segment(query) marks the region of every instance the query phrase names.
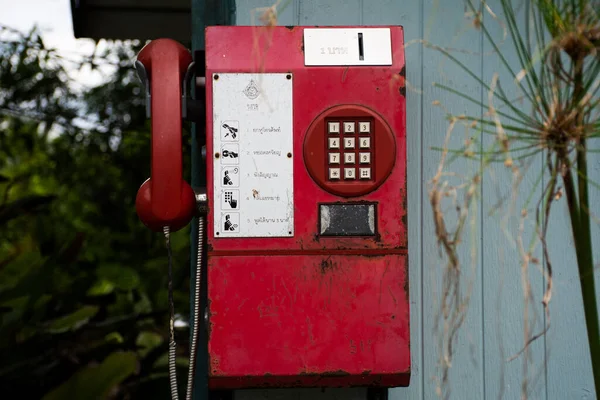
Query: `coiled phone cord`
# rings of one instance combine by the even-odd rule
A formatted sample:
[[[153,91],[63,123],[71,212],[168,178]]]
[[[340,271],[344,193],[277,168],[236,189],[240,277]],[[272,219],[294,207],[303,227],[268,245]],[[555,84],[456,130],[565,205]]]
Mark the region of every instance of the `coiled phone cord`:
[[[202,262],[202,256],[204,241],[204,216],[198,216],[197,261],[194,294],[194,310],[193,308],[194,321],[192,329],[192,334],[190,346],[190,351],[186,400],[191,400],[192,398],[193,380],[196,362],[196,353],[198,338],[199,327],[201,322],[200,305],[201,304],[200,297]]]
[[[176,370],[176,348],[174,328],[174,307],[173,292],[172,269],[172,254],[170,242],[170,230],[168,226],[164,226],[163,230],[165,238],[168,257],[168,297],[170,321],[169,322],[169,346],[168,365],[171,395],[173,400],[178,400],[178,392]]]
[[[198,222],[197,264],[194,297],[194,321],[192,331],[192,336],[190,346],[186,400],[192,400],[193,384],[193,380],[195,369],[197,344],[200,321],[200,287],[203,245],[204,241],[204,216],[199,216]],[[170,317],[169,332],[169,375],[171,395],[173,400],[178,400],[178,389],[176,371],[176,346],[174,330],[174,309],[172,277],[172,255],[170,243],[170,231],[169,227],[163,227],[168,255],[168,297]]]

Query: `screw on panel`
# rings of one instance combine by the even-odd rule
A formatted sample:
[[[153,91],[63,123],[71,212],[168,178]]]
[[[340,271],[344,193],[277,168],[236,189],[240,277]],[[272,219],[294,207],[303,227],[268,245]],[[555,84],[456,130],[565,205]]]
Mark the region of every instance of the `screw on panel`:
[[[218,80],[219,79],[219,75],[218,74],[214,74],[214,80]]]
[[[291,74],[287,74],[286,77],[288,80],[291,80],[292,77]]]
[[[218,152],[216,153],[215,154],[215,158],[217,158],[217,160],[220,156],[220,153]]]
[[[292,158],[292,153],[290,152],[288,152],[287,155],[288,158]]]

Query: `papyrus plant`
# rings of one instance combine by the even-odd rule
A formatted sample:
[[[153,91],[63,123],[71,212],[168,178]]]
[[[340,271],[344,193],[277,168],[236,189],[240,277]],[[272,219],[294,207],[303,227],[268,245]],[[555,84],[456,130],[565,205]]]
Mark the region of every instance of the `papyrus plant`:
[[[527,0],[521,1],[501,0],[491,3],[465,0],[467,13],[472,17],[474,29],[480,29],[500,62],[498,68],[502,68],[510,78],[503,81],[497,73],[488,83],[475,71],[470,70],[456,53],[430,44],[426,45],[440,51],[469,77],[484,88],[483,100],[472,97],[455,88],[440,84],[436,85],[478,106],[485,111],[480,115],[457,115],[447,112],[449,127],[438,170],[430,183],[429,198],[433,213],[437,239],[445,259],[442,296],[438,321],[444,325],[441,387],[438,391],[443,395],[457,333],[465,318],[470,292],[460,286],[463,261],[459,250],[476,203],[483,176],[501,168],[507,169],[512,173],[513,190],[528,194],[519,209],[521,234],[527,217],[534,221],[535,234],[530,243],[522,237],[517,240],[525,293],[528,300],[527,270],[530,266],[543,265],[546,288],[542,302],[546,313],[546,325],[541,332],[531,333],[525,320],[525,342],[521,354],[526,353],[529,344],[547,331],[549,322],[548,308],[552,292],[552,264],[547,247],[547,235],[560,235],[563,240],[567,233],[560,230],[548,231],[551,207],[567,203],[580,281],[596,393],[600,395],[600,331],[595,289],[590,221],[599,221],[590,207],[588,190],[598,190],[599,185],[588,178],[587,155],[600,150],[596,140],[600,134],[600,0]],[[475,160],[476,172],[459,185],[450,186],[448,177],[454,175],[451,162],[457,159]],[[542,155],[545,169],[529,188],[522,182],[523,172],[529,161]],[[462,147],[449,149],[448,138],[460,126],[470,131]],[[448,215],[440,205],[448,197],[454,197],[457,215]],[[512,47],[517,56],[509,61],[500,48],[501,42]],[[501,25],[505,35],[495,35],[489,24]],[[541,245],[543,260],[534,257],[535,245]],[[527,378],[523,378],[522,398],[528,397]],[[566,202],[556,203],[564,195]],[[444,107],[439,101],[433,104]]]

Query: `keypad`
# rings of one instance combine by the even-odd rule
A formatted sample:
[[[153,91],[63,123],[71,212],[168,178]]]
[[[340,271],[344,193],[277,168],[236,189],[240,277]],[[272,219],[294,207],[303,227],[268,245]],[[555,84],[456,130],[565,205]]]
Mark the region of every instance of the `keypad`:
[[[373,126],[373,120],[350,118],[337,118],[327,121],[326,126],[327,131],[326,140],[326,160],[328,167],[328,177],[330,181],[367,181],[372,179],[372,173],[374,157],[372,149],[374,137]]]

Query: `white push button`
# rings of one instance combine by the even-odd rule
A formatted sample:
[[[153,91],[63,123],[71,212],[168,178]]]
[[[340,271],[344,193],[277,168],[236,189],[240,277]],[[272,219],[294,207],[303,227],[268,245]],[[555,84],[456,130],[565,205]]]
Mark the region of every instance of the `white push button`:
[[[344,175],[345,179],[355,179],[356,177],[355,172],[355,168],[345,168],[344,171]]]
[[[371,177],[371,169],[369,168],[360,168],[360,179],[370,179]]]
[[[362,133],[370,133],[370,122],[359,122],[359,132]]]
[[[329,163],[332,164],[339,164],[340,162],[340,153],[329,153]]]
[[[365,164],[370,163],[370,153],[360,153],[359,155],[359,159],[361,164]]]
[[[344,122],[344,132],[347,133],[354,133],[355,131],[355,126],[354,122]]]
[[[340,168],[329,168],[329,179],[339,179],[340,177]]]
[[[340,139],[338,138],[329,138],[329,148],[332,149],[339,149],[340,147]]]
[[[366,137],[368,138],[361,138],[359,139],[360,143],[360,148],[369,148],[370,146],[370,138]]]
[[[344,162],[347,164],[354,164],[355,162],[355,154],[353,153],[344,153]]]
[[[351,149],[355,148],[355,138],[344,138],[344,148]]]
[[[340,131],[340,123],[338,122],[329,122],[328,125],[328,132],[331,133],[339,133]]]

